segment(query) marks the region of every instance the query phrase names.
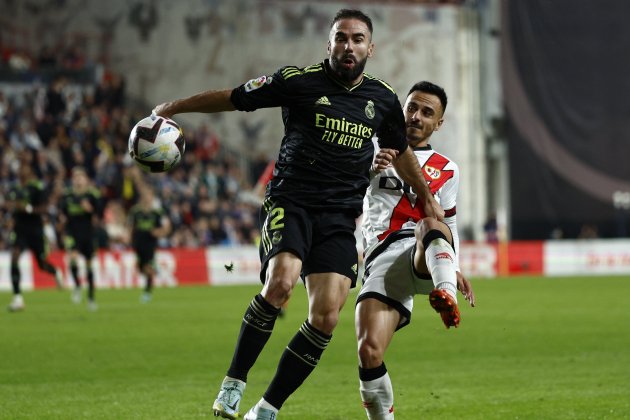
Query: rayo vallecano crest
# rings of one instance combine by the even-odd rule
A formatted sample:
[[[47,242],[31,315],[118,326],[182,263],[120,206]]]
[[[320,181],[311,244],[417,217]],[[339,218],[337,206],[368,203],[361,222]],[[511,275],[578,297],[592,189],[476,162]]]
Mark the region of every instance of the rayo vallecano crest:
[[[368,100],[365,108],[365,112],[366,116],[370,119],[373,119],[375,115],[374,103],[370,100]]]

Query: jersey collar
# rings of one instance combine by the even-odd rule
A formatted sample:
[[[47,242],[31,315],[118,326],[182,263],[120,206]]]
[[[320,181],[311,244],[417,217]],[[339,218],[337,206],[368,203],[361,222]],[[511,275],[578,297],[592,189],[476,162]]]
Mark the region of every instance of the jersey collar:
[[[365,78],[366,77],[362,74],[361,80],[356,84],[351,87],[349,87],[340,80],[336,75],[330,66],[329,59],[325,59],[322,64],[326,74],[334,83],[340,86],[346,90],[350,91],[354,90],[360,86]]]
[[[432,150],[432,148],[430,144],[425,145],[427,146],[414,147],[412,148],[414,151],[431,150]]]

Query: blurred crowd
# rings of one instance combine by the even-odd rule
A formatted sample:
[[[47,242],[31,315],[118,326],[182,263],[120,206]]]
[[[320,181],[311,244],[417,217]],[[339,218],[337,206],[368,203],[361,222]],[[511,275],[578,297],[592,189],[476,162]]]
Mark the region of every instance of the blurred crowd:
[[[244,200],[242,192],[249,191],[266,164],[262,161],[244,167],[242,157],[226,148],[206,123],[196,127],[185,127],[186,151],[181,165],[166,174],[147,174],[132,162],[127,153],[128,136],[134,123],[146,116],[146,109],[134,109],[126,103],[124,80],[116,74],[106,73],[99,84],[90,86],[72,84],[62,76],[47,84],[33,83],[19,89],[0,89],[0,249],[7,249],[12,220],[4,201],[9,189],[15,181],[20,163],[32,165],[39,178],[43,181],[49,198],[47,234],[53,247],[59,246],[60,233],[55,228],[58,217],[58,200],[69,185],[71,169],[76,166],[84,167],[94,185],[100,192],[105,207],[99,227],[99,243],[102,248],[128,247],[129,229],[126,216],[139,197],[139,188],[147,185],[153,188],[158,198],[155,205],[164,209],[173,227],[171,234],[160,242],[161,247],[202,247],[210,245],[236,245],[258,243],[258,199],[251,193]]]

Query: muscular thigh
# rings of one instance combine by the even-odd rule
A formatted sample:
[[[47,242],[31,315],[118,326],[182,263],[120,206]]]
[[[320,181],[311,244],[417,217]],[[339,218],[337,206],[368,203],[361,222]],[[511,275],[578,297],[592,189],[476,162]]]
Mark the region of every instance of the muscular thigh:
[[[48,252],[46,241],[43,231],[34,229],[30,231],[26,234],[26,240],[27,246],[33,253],[38,258],[45,258]]]
[[[366,258],[366,269],[361,289],[357,298],[357,303],[370,298],[375,299],[395,309],[400,315],[398,329],[403,327],[409,323],[413,309],[414,298],[415,294],[427,294],[434,288],[430,277],[414,271],[413,264],[413,255],[415,248],[415,237],[408,237],[389,244],[383,249],[374,251]]]

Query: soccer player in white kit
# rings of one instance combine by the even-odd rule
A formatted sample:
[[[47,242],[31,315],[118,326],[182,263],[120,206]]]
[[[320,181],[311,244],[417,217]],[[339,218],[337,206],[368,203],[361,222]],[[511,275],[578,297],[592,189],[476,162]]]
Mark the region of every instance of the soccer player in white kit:
[[[365,198],[362,227],[365,249],[365,272],[362,287],[358,294],[355,317],[359,362],[360,391],[364,407],[369,419],[394,419],[392,384],[383,360],[384,354],[392,339],[394,332],[410,323],[414,294],[428,294],[431,305],[440,315],[447,328],[459,325],[460,317],[456,296],[458,288],[473,307],[474,296],[470,282],[459,272],[458,257],[459,242],[456,225],[456,198],[459,180],[459,167],[445,156],[433,150],[428,143],[432,133],[441,127],[448,98],[442,88],[424,80],[416,84],[410,90],[404,106],[407,140],[417,157],[431,191],[445,211],[444,223],[424,215],[420,206],[415,206],[415,194],[399,177],[390,163],[397,153],[391,149],[379,149],[375,155],[370,185]]]

